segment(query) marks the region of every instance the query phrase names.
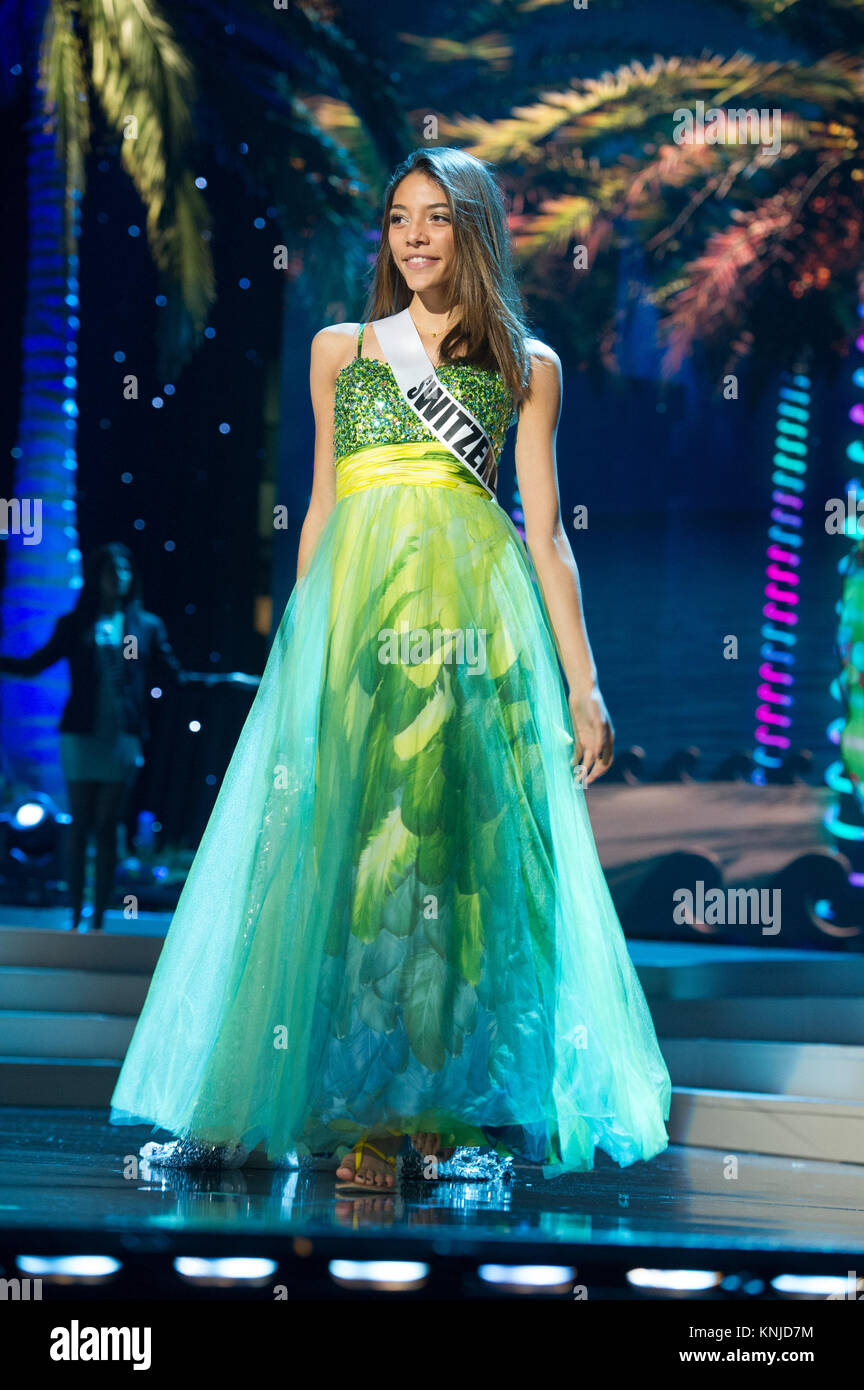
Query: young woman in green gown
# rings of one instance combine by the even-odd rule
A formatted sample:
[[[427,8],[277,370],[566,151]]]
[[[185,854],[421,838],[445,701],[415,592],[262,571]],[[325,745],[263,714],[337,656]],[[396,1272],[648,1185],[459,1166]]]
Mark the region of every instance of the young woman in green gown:
[[[298,574],[255,698],[187,880],[113,1097],[114,1123],[152,1122],[176,1136],[172,1144],[147,1146],[154,1161],[183,1166],[342,1156],[335,1177],[356,1187],[391,1188],[400,1149],[445,1161],[455,1146],[490,1151],[540,1165],[547,1176],[592,1168],[597,1146],[623,1166],[664,1150],[671,1083],[597,855],[585,801],[586,789],[612,763],[613,735],[584,624],[577,569],[560,515],[555,444],[561,401],[561,367],[555,351],[529,336],[513,271],[503,196],[491,169],[462,150],[418,150],[396,170],[387,188],[380,250],[364,322],[325,327],[312,340],[310,383],[316,430],[312,491],[299,546]],[[410,407],[381,349],[373,324],[407,308],[440,383],[481,423],[498,457],[512,422],[527,547],[495,497]]]

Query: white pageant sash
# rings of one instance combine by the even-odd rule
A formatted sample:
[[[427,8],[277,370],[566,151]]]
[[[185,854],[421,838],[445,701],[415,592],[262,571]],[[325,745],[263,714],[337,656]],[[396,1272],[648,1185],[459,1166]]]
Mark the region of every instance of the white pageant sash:
[[[438,378],[408,309],[372,323],[382,351],[393,372],[397,385],[410,406],[434,436],[464,464],[478,480],[493,500],[497,501],[494,489],[497,472],[497,463],[492,443],[482,426],[465,406],[455,399]]]

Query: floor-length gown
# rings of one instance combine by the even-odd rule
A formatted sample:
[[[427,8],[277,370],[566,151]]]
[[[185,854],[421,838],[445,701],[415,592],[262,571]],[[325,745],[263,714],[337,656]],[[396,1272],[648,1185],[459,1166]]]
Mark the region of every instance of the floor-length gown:
[[[112,1123],[151,1123],[204,1143],[261,1145],[269,1156],[340,1153],[369,1132],[439,1131],[444,1144],[488,1147],[543,1165],[546,1175],[590,1169],[598,1146],[622,1166],[664,1150],[671,1083],[600,865],[581,787],[572,775],[572,730],[551,627],[524,547],[508,515],[451,452],[438,443],[401,395],[388,363],[362,357],[359,351],[337,378],[334,431],[338,499],[283,616],[262,678],[179,901],[113,1096]],[[512,416],[511,398],[498,372],[463,363],[444,363],[438,378],[480,420],[499,454]]]

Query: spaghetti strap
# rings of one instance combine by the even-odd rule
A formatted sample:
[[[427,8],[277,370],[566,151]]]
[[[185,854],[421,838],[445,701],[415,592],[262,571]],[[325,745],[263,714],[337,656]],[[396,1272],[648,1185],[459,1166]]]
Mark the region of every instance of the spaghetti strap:
[[[361,355],[362,343],[365,326],[365,323],[360,325],[357,342],[357,357],[359,358]]]

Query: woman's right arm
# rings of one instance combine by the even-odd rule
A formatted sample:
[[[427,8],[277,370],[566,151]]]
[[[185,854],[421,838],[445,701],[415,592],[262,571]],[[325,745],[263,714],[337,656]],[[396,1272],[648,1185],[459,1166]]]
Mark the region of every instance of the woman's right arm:
[[[336,488],[334,462],[334,406],[336,377],[350,356],[349,343],[359,327],[355,324],[339,324],[320,330],[312,340],[310,367],[310,390],[315,421],[315,440],[312,487],[309,505],[300,536],[297,571],[298,579],[305,573],[323,528],[336,502]]]
[[[50,638],[43,646],[27,656],[0,656],[0,673],[22,676],[35,675],[52,665],[67,654],[66,633],[66,624],[63,616],[57,620]]]

